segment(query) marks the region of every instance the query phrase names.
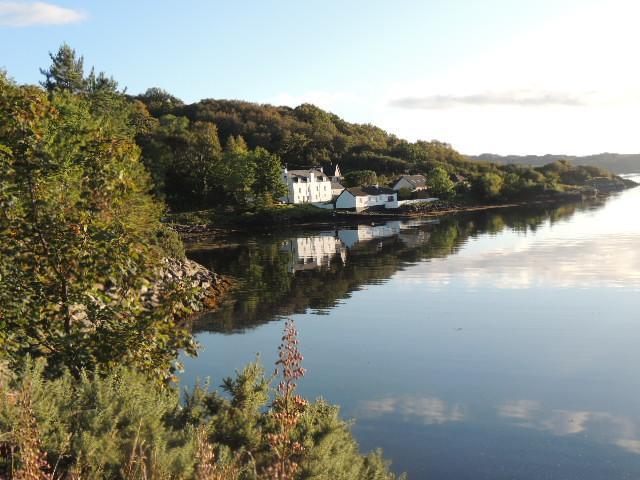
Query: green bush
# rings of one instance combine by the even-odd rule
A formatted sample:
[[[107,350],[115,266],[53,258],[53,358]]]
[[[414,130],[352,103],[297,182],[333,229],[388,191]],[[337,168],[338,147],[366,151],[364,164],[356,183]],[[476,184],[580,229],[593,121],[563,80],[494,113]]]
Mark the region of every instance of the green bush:
[[[271,379],[264,376],[264,370],[258,362],[251,363],[236,375],[223,381],[222,392],[209,391],[208,385],[198,385],[186,394],[182,403],[177,387],[160,388],[146,377],[125,368],[117,368],[104,377],[85,373],[76,378],[67,372],[55,380],[43,377],[44,362],[40,361],[28,361],[23,369],[0,383],[0,436],[8,447],[21,444],[18,437],[26,409],[33,417],[42,448],[50,465],[57,464],[58,474],[90,479],[180,479],[203,478],[196,474],[199,461],[199,432],[205,432],[207,445],[215,454],[217,469],[241,472],[237,476],[221,477],[230,480],[253,480],[266,478],[262,475],[274,456],[268,437],[280,430],[270,402]],[[320,480],[392,480],[396,478],[379,451],[362,456],[347,423],[339,417],[339,409],[320,399],[306,407],[292,435],[304,448],[296,478]],[[0,464],[0,477],[9,471],[12,459],[6,458]],[[137,474],[131,474],[132,464]],[[28,399],[16,402],[16,398]]]
[[[171,229],[165,226],[164,226],[157,232],[157,237],[158,245],[167,257],[182,260],[186,258],[184,245],[178,233]]]

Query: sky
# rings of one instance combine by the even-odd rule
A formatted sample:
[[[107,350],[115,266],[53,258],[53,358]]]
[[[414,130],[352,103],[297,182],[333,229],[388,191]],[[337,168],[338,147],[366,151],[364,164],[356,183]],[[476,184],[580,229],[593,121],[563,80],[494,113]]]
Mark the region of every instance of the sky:
[[[446,141],[464,154],[592,154],[604,152],[640,153],[637,117],[640,105],[640,63],[637,50],[640,45],[640,0],[311,0],[235,0],[135,0],[54,0],[42,2],[0,0],[0,64],[19,84],[40,82],[39,68],[49,66],[48,54],[65,41],[85,57],[85,64],[114,77],[130,93],[137,94],[157,85],[187,102],[208,98],[224,98],[293,106],[308,101],[353,122],[371,123],[403,138]]]

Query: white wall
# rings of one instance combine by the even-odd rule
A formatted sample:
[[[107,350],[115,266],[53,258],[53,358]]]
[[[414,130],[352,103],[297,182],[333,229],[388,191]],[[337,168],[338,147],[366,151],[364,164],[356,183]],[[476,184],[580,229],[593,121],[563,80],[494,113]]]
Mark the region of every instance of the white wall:
[[[317,176],[314,172],[310,172],[307,181],[294,181],[302,179],[294,175],[290,175],[285,171],[283,174],[283,179],[287,185],[288,191],[288,197],[284,199],[288,203],[299,204],[304,203],[327,202],[331,201],[333,194],[332,195],[331,183],[328,177],[323,175],[319,181]]]
[[[391,194],[371,195],[354,197],[352,194],[345,190],[338,198],[336,202],[336,209],[351,209],[355,208],[357,212],[367,208],[386,205],[389,202],[397,202],[397,194]],[[390,197],[393,200],[389,200]]]
[[[404,205],[419,203],[426,203],[436,201],[438,200],[438,198],[432,197],[433,198],[419,199],[406,200],[400,201],[396,200],[392,202],[388,202],[384,205],[386,209],[394,209]]]
[[[342,194],[337,198],[336,203],[336,209],[346,209],[357,208],[356,203],[356,198],[345,189]]]

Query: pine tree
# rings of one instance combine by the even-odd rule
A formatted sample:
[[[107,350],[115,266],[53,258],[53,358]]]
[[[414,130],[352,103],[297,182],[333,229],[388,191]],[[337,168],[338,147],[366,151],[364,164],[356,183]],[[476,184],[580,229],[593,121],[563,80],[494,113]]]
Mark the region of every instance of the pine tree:
[[[76,52],[68,44],[63,43],[56,54],[49,53],[52,63],[48,69],[40,69],[41,74],[45,76],[45,80],[40,84],[50,92],[57,89],[66,90],[76,93],[86,90],[86,81],[84,77],[84,57],[76,58]]]

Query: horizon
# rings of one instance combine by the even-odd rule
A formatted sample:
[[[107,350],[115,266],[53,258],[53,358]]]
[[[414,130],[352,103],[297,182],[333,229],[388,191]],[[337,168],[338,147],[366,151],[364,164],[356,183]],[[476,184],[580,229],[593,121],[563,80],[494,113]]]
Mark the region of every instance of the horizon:
[[[190,104],[206,98],[229,99],[294,107],[309,102],[354,123],[370,123],[409,141],[438,139],[464,154],[585,156],[604,153],[639,154],[640,141],[635,134],[633,119],[640,100],[640,68],[630,61],[640,37],[633,25],[640,6],[629,0],[573,0],[530,2],[487,1],[482,6],[470,1],[456,0],[443,6],[434,1],[404,1],[390,8],[380,0],[342,5],[336,1],[314,2],[304,8],[292,2],[245,2],[233,5],[217,5],[192,0],[177,7],[169,2],[138,2],[131,6],[119,0],[105,4],[96,1],[58,0],[51,2],[0,1],[0,64],[16,82],[34,84],[41,80],[39,68],[49,65],[48,54],[65,41],[85,58],[85,69],[95,68],[115,78],[133,96],[157,85]]]

